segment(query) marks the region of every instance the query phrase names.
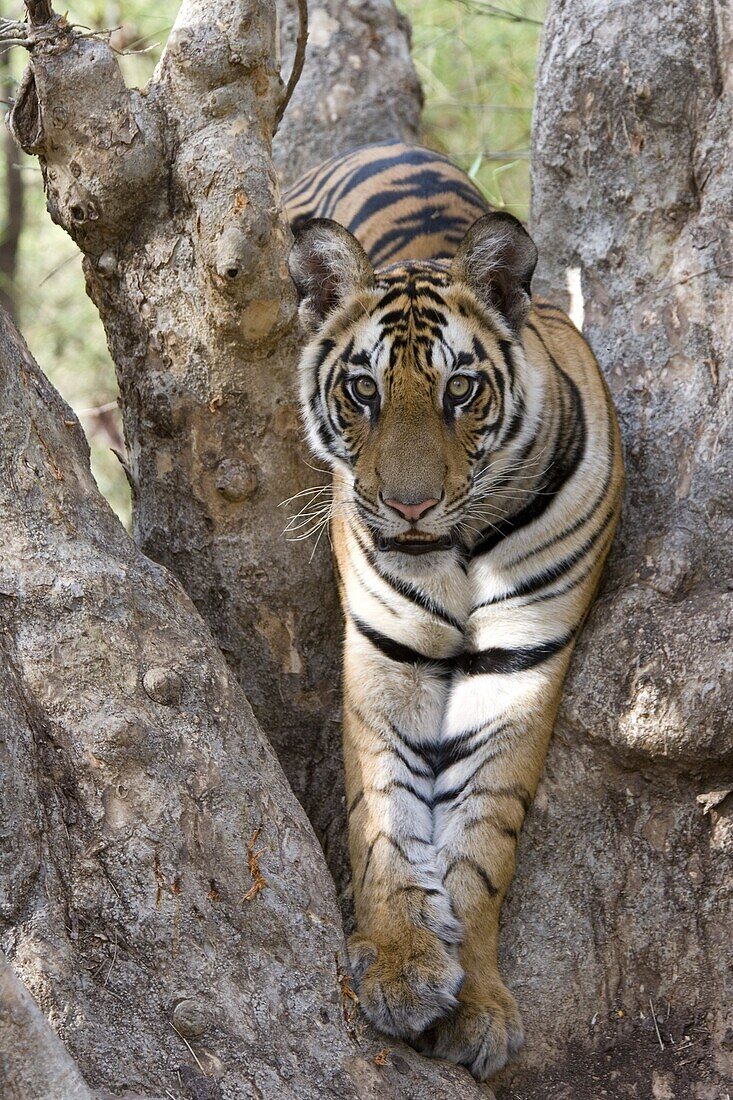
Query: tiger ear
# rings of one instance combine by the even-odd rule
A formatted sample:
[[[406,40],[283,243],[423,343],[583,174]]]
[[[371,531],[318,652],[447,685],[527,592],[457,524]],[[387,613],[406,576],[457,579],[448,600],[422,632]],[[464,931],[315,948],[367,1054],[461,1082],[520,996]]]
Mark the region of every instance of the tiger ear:
[[[301,317],[306,328],[315,328],[353,292],[373,286],[374,270],[361,244],[344,227],[329,219],[314,219],[305,223],[296,233],[289,259],[289,269],[301,301]]]
[[[478,219],[468,230],[453,261],[451,271],[454,280],[466,284],[482,302],[498,310],[505,319],[514,334],[518,335],[528,315],[531,296],[531,280],[536,266],[538,255],[536,245],[517,218],[505,212],[492,212]]]

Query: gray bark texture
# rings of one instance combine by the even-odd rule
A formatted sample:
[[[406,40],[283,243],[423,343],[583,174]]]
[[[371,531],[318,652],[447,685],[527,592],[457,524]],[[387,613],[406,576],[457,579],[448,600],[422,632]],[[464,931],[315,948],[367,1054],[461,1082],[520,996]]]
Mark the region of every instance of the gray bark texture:
[[[506,976],[522,1008],[528,1037],[521,1067],[506,1077],[498,1096],[530,1098],[624,1097],[726,1100],[733,1077],[733,871],[733,682],[731,678],[731,385],[733,298],[733,43],[730,5],[712,0],[679,0],[652,7],[629,0],[555,0],[550,5],[539,66],[534,127],[532,227],[541,256],[536,289],[567,305],[568,270],[580,270],[585,332],[605,371],[623,424],[628,488],[622,527],[605,584],[574,659],[543,783],[522,835],[518,874],[505,915]]]
[[[271,156],[271,136],[283,89],[276,62],[275,7],[267,0],[230,4],[185,0],[152,83],[142,92],[127,89],[106,42],[77,34],[43,2],[28,2],[30,65],[13,110],[12,128],[21,145],[41,159],[51,216],[77,241],[118,369],[134,493],[136,541],[163,564],[153,564],[126,534],[95,488],[79,423],[44,378],[6,319],[0,330],[0,488],[4,539],[0,556],[0,622],[4,651],[0,679],[0,944],[0,1093],[4,1100],[71,1100],[89,1097],[262,1098],[453,1098],[483,1095],[462,1069],[430,1061],[368,1032],[358,1020],[345,968],[341,920],[322,850],[250,709],[238,676],[268,719],[302,797],[319,760],[327,757],[332,815],[340,797],[339,726],[322,720],[336,706],[337,620],[325,550],[308,574],[307,553],[283,543],[278,502],[311,479],[299,437],[293,381],[297,341],[294,292],[285,265],[289,236]],[[215,641],[189,597],[193,597],[216,633]]]

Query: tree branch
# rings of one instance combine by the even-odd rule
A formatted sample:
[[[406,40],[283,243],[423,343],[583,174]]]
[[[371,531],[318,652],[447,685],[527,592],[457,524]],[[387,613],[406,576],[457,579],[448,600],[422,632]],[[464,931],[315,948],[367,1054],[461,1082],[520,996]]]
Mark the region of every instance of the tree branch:
[[[50,0],[25,0],[25,4],[29,17],[32,26],[38,26],[49,22],[55,17]]]
[[[77,420],[39,371],[17,333],[0,315],[0,509],[4,521],[0,559],[0,727],[0,821],[13,821],[0,846],[0,940],[15,969],[61,1034],[70,1056],[53,1039],[34,1006],[6,969],[0,973],[0,1049],[9,1048],[1,1094],[15,1100],[87,1100],[88,1093],[74,1065],[118,1096],[122,1082],[134,1093],[165,1095],[180,1077],[195,1096],[240,1096],[262,1091],[309,1100],[351,1100],[372,1095],[479,1098],[463,1070],[437,1066],[401,1049],[410,1084],[384,1076],[369,1059],[379,1042],[365,1034],[362,1057],[343,1023],[336,965],[344,944],[332,885],[318,844],[221,653],[188,598],[167,571],[143,558],[99,494],[88,468],[88,449]],[[25,1087],[46,1072],[49,1086]]]
[[[275,10],[273,0],[213,5],[197,0],[184,0],[151,86],[150,98],[160,105],[179,136],[172,181],[196,210],[195,249],[203,262],[208,293],[214,292],[219,307],[217,325],[224,323],[227,337],[249,346],[279,342],[295,320],[296,303],[284,263],[290,236],[271,165],[271,140],[283,88],[275,58]]]
[[[23,77],[8,122],[16,141],[27,152],[40,156],[51,217],[66,229],[83,250],[97,258],[128,232],[139,207],[158,195],[164,170],[160,126],[139,92],[127,90],[115,56],[104,41],[79,34],[63,17],[56,16],[48,2],[28,4],[31,27],[24,43],[31,53],[31,63]],[[41,106],[52,105],[47,114]]]
[[[276,132],[294,92],[303,70],[305,59],[308,36],[308,11],[307,0],[297,0],[298,10],[298,31],[295,55],[286,89],[276,113],[274,131]]]

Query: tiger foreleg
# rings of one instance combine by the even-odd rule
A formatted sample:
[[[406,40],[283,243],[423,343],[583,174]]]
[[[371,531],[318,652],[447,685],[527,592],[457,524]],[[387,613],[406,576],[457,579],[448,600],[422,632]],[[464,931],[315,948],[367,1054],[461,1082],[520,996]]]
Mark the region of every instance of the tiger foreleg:
[[[561,656],[539,673],[525,674],[525,690],[507,706],[507,697],[490,676],[470,679],[456,685],[448,713],[446,762],[435,784],[435,833],[441,874],[463,927],[459,958],[466,975],[455,1014],[431,1028],[421,1041],[424,1048],[436,1055],[466,1065],[477,1079],[487,1079],[499,1071],[517,1052],[523,1043],[523,1029],[516,1002],[501,978],[497,961],[500,908],[513,877],[519,832],[540,776],[546,754],[566,660]],[[487,700],[482,719],[472,725],[470,739],[451,737],[450,722],[456,727],[461,711],[461,693],[471,692],[470,712],[475,715],[477,695],[485,694]]]
[[[344,728],[349,831],[357,926],[349,945],[353,973],[362,1008],[369,1019],[383,1032],[413,1040],[434,1022],[456,1009],[464,974],[456,953],[461,931],[448,891],[437,872],[431,803],[434,774],[417,739],[402,734],[394,720],[393,691],[402,671],[372,667],[367,653],[358,662],[350,661],[347,647]],[[376,682],[382,686],[379,694],[371,690]],[[386,664],[380,655],[373,664]],[[419,688],[409,684],[413,697]]]

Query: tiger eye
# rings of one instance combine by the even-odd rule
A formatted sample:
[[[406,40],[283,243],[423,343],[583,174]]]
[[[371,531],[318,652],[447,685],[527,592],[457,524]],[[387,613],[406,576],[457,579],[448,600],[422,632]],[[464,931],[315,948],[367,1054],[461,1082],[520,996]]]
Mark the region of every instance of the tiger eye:
[[[447,391],[450,397],[458,400],[465,399],[468,395],[471,389],[472,382],[466,375],[454,375],[449,380],[447,386]]]
[[[357,377],[353,383],[354,390],[357,396],[365,400],[371,400],[376,396],[377,388],[375,381],[369,376],[364,375]]]

